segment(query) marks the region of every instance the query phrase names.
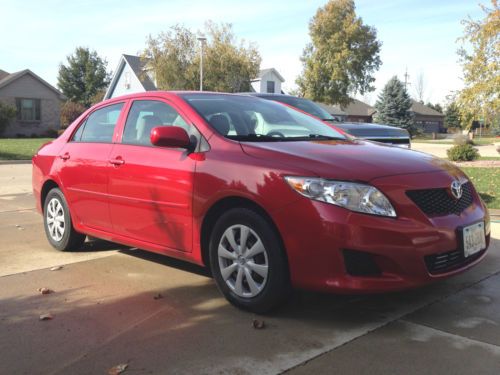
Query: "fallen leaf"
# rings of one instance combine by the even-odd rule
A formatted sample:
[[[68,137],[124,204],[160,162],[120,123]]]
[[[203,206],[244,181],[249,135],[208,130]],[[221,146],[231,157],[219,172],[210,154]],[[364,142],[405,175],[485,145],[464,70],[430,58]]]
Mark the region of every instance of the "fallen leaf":
[[[39,320],[44,321],[48,320],[52,320],[53,318],[53,316],[49,313],[47,314],[43,314],[39,316]]]
[[[38,290],[40,293],[46,295],[44,294],[49,294],[54,292],[54,291],[48,288],[44,287],[40,288]]]
[[[124,363],[126,364],[120,364],[113,367],[108,370],[108,375],[118,375],[122,373],[128,368],[128,364]]]
[[[62,266],[56,266],[54,267],[53,267],[49,270],[51,271],[55,271],[60,270],[64,267]]]
[[[254,319],[252,323],[253,328],[256,329],[261,329],[265,328],[265,322],[262,320],[260,320]]]
[[[163,298],[162,294],[159,293],[152,298],[155,300],[157,300]]]

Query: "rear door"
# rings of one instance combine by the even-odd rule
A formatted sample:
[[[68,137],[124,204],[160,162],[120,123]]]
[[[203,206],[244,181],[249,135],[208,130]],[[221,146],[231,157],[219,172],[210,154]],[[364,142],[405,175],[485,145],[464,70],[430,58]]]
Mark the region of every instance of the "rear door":
[[[143,98],[145,99],[132,101],[125,125],[121,143],[116,143],[112,151],[111,159],[115,163],[110,172],[109,179],[110,212],[114,233],[127,237],[181,251],[191,251],[192,243],[192,198],[195,161],[189,157],[189,152],[185,149],[165,148],[153,146],[150,142],[150,131],[157,126],[179,126],[187,130],[191,137],[199,137],[196,128],[188,123],[186,119],[172,103],[162,99]]]
[[[73,219],[84,225],[96,229],[108,231],[112,229],[109,212],[109,201],[107,196],[108,174],[111,166],[109,159],[113,146],[114,133],[124,107],[124,103],[119,103],[100,108],[90,114],[82,123],[59,155],[62,165],[60,169],[60,178],[63,184],[66,196],[71,208]]]

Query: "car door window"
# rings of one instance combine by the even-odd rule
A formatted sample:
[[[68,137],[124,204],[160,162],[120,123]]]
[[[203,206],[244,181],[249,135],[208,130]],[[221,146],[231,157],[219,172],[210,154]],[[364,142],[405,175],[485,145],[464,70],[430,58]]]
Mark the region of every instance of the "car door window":
[[[194,127],[189,125],[173,107],[161,101],[149,100],[138,100],[133,102],[126,122],[122,139],[122,143],[139,145],[152,146],[150,139],[150,134],[152,129],[159,126],[178,126],[183,128],[187,131],[189,135],[197,135]]]
[[[114,129],[119,117],[123,104],[122,102],[117,104],[111,105],[94,111],[87,119],[84,124],[81,125],[74,135],[72,140],[78,142],[107,143],[111,143],[113,139]]]

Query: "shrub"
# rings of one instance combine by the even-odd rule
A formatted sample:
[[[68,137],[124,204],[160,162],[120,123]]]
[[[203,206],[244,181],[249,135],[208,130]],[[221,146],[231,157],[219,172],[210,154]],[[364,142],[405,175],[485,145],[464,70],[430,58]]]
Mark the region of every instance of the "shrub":
[[[74,102],[68,101],[62,105],[61,110],[60,116],[61,126],[64,130],[66,128],[83,113],[86,109],[82,104]]]
[[[457,145],[447,150],[447,154],[450,161],[470,161],[478,159],[480,155],[478,151],[469,144],[464,144],[462,145]]]
[[[457,134],[454,138],[454,144],[457,145],[461,146],[462,145],[472,145],[474,144],[472,140],[466,135],[462,134]]]
[[[44,137],[53,138],[57,138],[59,134],[58,135],[58,130],[57,130],[53,128],[48,128],[43,135]]]

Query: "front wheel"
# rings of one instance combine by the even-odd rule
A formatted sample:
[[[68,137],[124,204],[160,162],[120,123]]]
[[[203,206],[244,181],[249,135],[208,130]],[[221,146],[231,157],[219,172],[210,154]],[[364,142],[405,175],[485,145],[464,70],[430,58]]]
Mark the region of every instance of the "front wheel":
[[[44,226],[46,235],[50,244],[58,250],[63,251],[75,250],[81,247],[85,240],[85,235],[78,232],[73,228],[70,212],[65,197],[59,188],[53,188],[47,195],[44,204]]]
[[[252,312],[263,313],[268,311],[283,303],[289,295],[290,289],[287,260],[278,235],[267,220],[254,211],[244,208],[230,209],[219,218],[212,232],[210,243],[210,260],[212,272],[217,285],[226,298],[235,306]]]

